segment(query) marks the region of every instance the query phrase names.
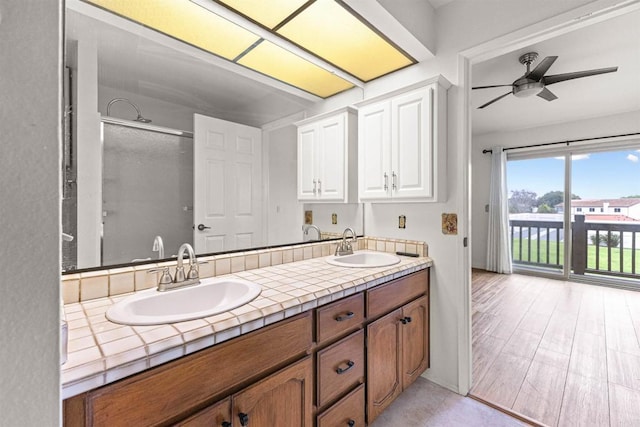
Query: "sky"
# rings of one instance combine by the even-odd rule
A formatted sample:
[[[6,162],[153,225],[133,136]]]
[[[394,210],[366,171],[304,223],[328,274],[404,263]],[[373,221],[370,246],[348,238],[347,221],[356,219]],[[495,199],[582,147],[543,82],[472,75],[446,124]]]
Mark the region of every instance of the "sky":
[[[610,199],[633,195],[640,195],[640,149],[631,149],[621,151],[574,155],[572,165],[572,193],[583,199]],[[507,166],[507,183],[509,192],[516,190],[524,190],[534,191],[539,197],[550,191],[564,191],[564,158],[551,158],[520,160],[509,160]]]

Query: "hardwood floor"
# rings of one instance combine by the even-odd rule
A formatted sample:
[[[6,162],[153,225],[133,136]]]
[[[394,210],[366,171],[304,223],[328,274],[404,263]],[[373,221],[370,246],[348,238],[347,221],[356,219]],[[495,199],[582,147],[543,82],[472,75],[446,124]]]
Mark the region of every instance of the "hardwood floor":
[[[471,395],[549,426],[640,426],[640,292],[520,275],[501,275],[474,269],[472,276],[473,385]]]

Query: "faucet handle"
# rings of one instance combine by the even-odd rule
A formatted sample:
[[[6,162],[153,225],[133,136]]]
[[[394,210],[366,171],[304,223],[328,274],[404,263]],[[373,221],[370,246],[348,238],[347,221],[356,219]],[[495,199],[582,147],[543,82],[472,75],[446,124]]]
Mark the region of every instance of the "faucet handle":
[[[179,265],[176,269],[175,275],[173,281],[174,282],[176,283],[185,281],[185,276],[184,267],[180,266]]]
[[[190,265],[190,268],[187,274],[187,279],[198,279],[199,277],[199,273],[197,265],[199,263],[195,263]]]
[[[166,284],[174,282],[171,276],[169,266],[165,266],[167,267],[154,268],[147,271],[147,273],[151,273],[162,272],[162,274],[160,278],[158,283],[161,284]]]

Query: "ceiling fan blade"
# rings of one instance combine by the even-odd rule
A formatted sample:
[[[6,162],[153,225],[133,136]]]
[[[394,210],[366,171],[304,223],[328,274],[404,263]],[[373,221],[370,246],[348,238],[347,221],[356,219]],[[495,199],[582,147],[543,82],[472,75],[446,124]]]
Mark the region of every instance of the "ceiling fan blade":
[[[536,95],[548,101],[552,101],[556,99],[558,97],[546,88],[544,88],[541,92]]]
[[[490,101],[478,107],[478,109],[482,109],[488,106],[505,97],[511,94],[512,92],[510,91],[498,97],[497,97]]]
[[[558,58],[557,56],[547,56],[531,71],[525,75],[525,78],[530,79],[536,81],[540,81],[540,80],[552,65]]]
[[[480,86],[472,87],[472,89],[484,89],[488,88],[505,87],[510,87],[513,85],[511,84],[507,84],[505,85],[498,85]]]
[[[596,75],[614,72],[618,71],[618,67],[610,67],[608,68],[596,69],[583,71],[566,73],[554,75],[547,76],[543,77],[542,82],[546,85],[548,85],[564,81]]]

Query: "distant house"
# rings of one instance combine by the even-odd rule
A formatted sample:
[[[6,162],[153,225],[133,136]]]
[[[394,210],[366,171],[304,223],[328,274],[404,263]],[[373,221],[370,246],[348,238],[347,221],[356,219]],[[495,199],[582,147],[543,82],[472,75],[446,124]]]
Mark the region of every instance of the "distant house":
[[[603,199],[581,200],[572,200],[571,205],[571,215],[584,215],[590,217],[587,219],[598,220],[629,221],[640,220],[640,198],[623,198],[619,199]],[[564,213],[564,202],[555,206],[558,213]]]

